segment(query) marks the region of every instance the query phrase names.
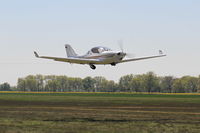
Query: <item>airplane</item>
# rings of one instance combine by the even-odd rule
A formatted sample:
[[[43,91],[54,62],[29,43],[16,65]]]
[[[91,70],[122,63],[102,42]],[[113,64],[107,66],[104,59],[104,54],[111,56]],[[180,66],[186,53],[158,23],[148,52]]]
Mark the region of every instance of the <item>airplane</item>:
[[[75,52],[72,47],[68,44],[66,44],[65,47],[67,55],[67,58],[54,57],[46,56],[39,56],[39,54],[38,53],[34,51],[35,57],[39,58],[50,59],[54,60],[55,61],[65,62],[79,64],[85,64],[89,65],[92,70],[96,69],[96,66],[94,65],[109,65],[107,64],[114,66],[120,63],[124,63],[126,62],[142,60],[147,59],[162,57],[166,56],[160,49],[159,51],[159,55],[150,56],[146,57],[135,58],[129,59],[124,59],[127,55],[128,57],[128,53],[123,52],[123,49],[120,50],[122,51],[114,51],[109,48],[101,46],[95,47],[90,50],[84,55],[80,56],[77,54]]]

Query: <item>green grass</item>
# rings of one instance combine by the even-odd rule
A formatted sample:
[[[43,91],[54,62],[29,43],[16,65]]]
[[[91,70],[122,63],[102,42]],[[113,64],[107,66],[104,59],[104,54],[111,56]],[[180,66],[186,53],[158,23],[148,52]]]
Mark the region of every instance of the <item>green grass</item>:
[[[4,93],[0,93],[0,132],[16,133],[20,132],[47,133],[94,133],[158,133],[163,132],[170,133],[172,132],[177,133],[189,132],[198,133],[200,132],[200,96],[196,95],[172,95],[146,94],[112,93],[33,93]]]

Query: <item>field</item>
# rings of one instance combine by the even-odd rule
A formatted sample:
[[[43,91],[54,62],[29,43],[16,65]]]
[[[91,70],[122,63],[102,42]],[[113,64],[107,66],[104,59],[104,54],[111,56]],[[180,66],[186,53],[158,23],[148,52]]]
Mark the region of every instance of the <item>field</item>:
[[[0,132],[5,133],[59,133],[131,133],[200,133],[200,95],[168,94],[145,94],[123,93],[16,93],[0,92]]]

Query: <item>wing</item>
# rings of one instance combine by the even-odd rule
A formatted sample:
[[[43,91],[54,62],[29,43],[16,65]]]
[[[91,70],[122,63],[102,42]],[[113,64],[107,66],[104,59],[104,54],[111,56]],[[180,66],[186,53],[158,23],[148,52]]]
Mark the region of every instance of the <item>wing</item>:
[[[73,57],[67,58],[54,57],[44,56],[40,56],[36,53],[38,52],[34,52],[35,56],[38,58],[51,59],[56,61],[65,62],[71,63],[84,64],[97,64],[101,61],[98,59],[91,59],[77,58],[71,58]]]
[[[127,62],[134,61],[142,60],[154,58],[163,57],[167,55],[158,55],[156,56],[152,56],[146,57],[136,58],[123,60],[118,63],[122,63]]]

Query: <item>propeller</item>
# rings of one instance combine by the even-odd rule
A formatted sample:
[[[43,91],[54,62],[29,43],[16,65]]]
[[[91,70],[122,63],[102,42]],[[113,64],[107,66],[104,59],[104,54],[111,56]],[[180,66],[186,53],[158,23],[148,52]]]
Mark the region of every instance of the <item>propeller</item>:
[[[135,56],[135,54],[131,53],[126,53],[126,57],[130,58],[134,58]]]
[[[124,52],[123,43],[122,39],[121,41],[120,39],[118,42],[119,47],[122,52]]]
[[[118,43],[119,47],[121,51],[121,53],[124,53],[125,55],[125,57],[132,58],[136,57],[135,56],[135,54],[129,53],[124,52],[123,41],[124,40],[119,40]],[[120,54],[120,53],[119,52],[119,54]]]

